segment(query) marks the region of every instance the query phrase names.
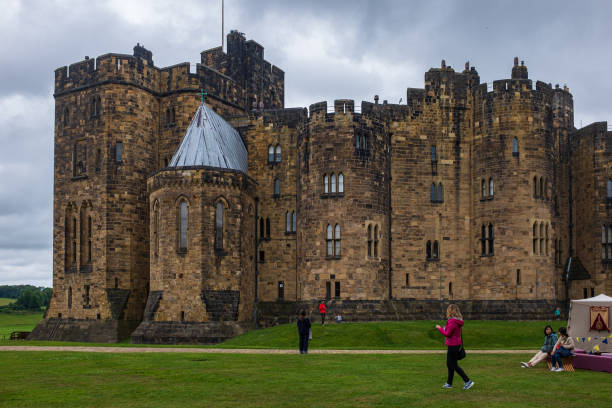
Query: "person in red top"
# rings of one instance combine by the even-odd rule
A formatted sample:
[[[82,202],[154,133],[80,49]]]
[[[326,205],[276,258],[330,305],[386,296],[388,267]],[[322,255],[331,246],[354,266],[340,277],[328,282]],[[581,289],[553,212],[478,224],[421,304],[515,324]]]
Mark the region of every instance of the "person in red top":
[[[450,304],[447,309],[446,315],[448,320],[445,328],[438,325],[434,326],[438,329],[438,331],[446,337],[445,342],[448,348],[447,355],[447,362],[448,374],[447,383],[443,385],[443,388],[452,388],[452,384],[455,371],[461,376],[465,383],[463,388],[466,390],[470,388],[474,385],[474,382],[468,378],[467,374],[458,366],[459,355],[462,343],[461,336],[462,327],[464,323],[462,316],[458,307],[454,304]]]
[[[323,326],[325,322],[326,308],[324,301],[321,301],[321,302],[318,307],[319,311],[321,315],[321,319],[322,325]]]

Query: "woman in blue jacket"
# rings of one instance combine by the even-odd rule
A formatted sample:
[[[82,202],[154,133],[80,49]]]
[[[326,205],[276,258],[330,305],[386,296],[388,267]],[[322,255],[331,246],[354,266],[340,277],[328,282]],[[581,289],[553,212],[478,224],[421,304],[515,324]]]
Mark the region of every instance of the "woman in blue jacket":
[[[532,359],[528,362],[521,362],[521,366],[524,368],[528,368],[533,367],[539,363],[545,360],[552,352],[555,345],[557,341],[557,336],[550,325],[547,325],[544,330],[545,338],[544,344],[541,348]]]

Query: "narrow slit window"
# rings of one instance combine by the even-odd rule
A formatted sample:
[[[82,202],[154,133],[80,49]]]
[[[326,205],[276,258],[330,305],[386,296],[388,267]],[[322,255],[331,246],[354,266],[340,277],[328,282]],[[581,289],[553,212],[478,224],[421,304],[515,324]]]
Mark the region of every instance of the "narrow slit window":
[[[268,152],[268,161],[269,163],[273,163],[274,161],[274,147],[271,145],[269,145]]]
[[[123,146],[122,142],[117,142],[115,146],[115,160],[117,163],[121,163],[122,162],[123,152]]]
[[[333,172],[331,175],[331,194],[336,193],[336,176]]]
[[[296,230],[297,224],[297,218],[296,213],[294,210],[292,213],[292,232],[294,232],[295,233],[297,229]]]
[[[215,249],[223,249],[224,245],[223,244],[223,240],[224,218],[223,211],[224,211],[222,202],[218,202],[216,207],[215,224]]]
[[[338,176],[338,193],[343,193],[344,191],[344,177],[342,173],[341,172]]]
[[[279,145],[277,145],[275,149],[275,159],[276,163],[280,163],[281,161],[281,146]]]
[[[379,243],[379,229],[377,224],[374,228],[374,257],[378,257],[379,251],[378,245]]]
[[[280,181],[279,179],[275,179],[274,182],[274,194],[275,196],[279,196],[280,194]]]
[[[336,256],[340,256],[341,254],[341,240],[340,225],[336,223],[335,228],[335,232],[334,236],[335,240],[335,250],[334,255]]]
[[[489,180],[489,196],[492,197],[494,196],[494,189],[493,180],[491,177]]]
[[[370,225],[368,225],[367,230],[367,256],[370,257],[372,256],[372,248],[373,244],[372,233],[372,226]]]
[[[332,226],[328,223],[326,230],[326,251],[327,256],[332,256],[333,254],[333,233]]]
[[[329,194],[329,181],[328,176],[326,173],[324,176],[324,194]]]
[[[187,244],[188,222],[188,206],[186,201],[181,201],[179,207],[179,252],[187,252]]]

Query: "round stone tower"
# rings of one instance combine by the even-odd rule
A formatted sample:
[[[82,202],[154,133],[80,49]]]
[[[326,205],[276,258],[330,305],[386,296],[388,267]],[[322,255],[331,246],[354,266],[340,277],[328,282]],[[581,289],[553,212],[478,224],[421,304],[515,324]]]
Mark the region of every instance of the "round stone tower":
[[[247,176],[247,152],[239,133],[203,103],[197,111],[180,146],[168,166],[148,178],[150,213],[150,291],[143,321],[132,336],[132,341],[139,343],[214,343],[239,334],[252,320],[254,297],[254,265],[253,261],[254,223],[254,182]]]

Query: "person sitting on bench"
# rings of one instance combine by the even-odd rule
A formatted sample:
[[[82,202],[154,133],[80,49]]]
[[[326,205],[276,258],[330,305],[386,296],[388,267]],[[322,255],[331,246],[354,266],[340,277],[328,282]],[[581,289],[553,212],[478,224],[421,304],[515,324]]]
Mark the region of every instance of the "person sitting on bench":
[[[524,368],[528,368],[533,367],[539,363],[545,360],[551,354],[556,343],[558,339],[551,326],[547,325],[544,330],[545,338],[544,344],[541,348],[529,362],[521,362],[521,366]]]
[[[573,355],[574,343],[572,338],[568,336],[567,331],[565,327],[560,327],[558,331],[559,333],[559,337],[557,342],[551,354],[551,360],[552,366],[551,371],[555,371],[557,372],[564,371],[562,360],[563,357],[568,357]]]

